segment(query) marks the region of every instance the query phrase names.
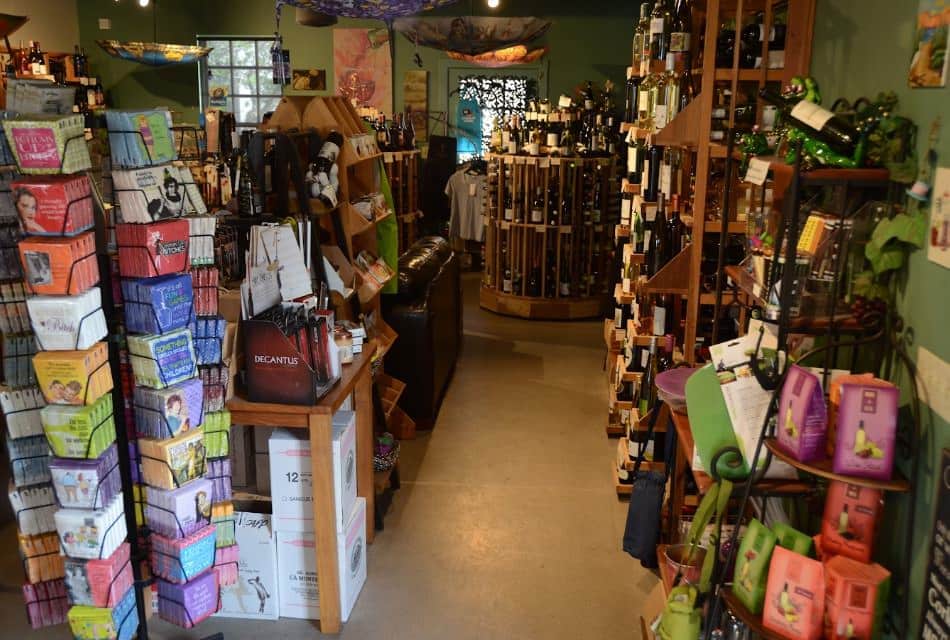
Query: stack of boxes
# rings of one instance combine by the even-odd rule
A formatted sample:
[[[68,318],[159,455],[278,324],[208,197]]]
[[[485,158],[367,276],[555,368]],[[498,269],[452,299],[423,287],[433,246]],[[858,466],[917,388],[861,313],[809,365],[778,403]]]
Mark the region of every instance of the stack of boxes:
[[[320,619],[320,599],[316,565],[310,441],[286,430],[276,430],[269,439],[271,492],[273,503],[273,524],[277,547],[278,598],[280,617]],[[336,525],[342,621],[348,619],[366,578],[366,499],[357,496],[356,431],[354,412],[340,410],[333,418],[334,517]]]
[[[4,394],[3,407],[13,411],[17,434],[34,441],[9,447],[30,452],[31,464],[15,473],[11,500],[24,509],[18,513],[18,525],[28,525],[28,535],[21,534],[20,546],[31,584],[36,577],[44,582],[24,586],[30,620],[34,627],[62,622],[66,601],[70,606],[67,616],[74,638],[130,639],[138,627],[118,459],[111,390],[113,386],[107,339],[108,329],[102,312],[90,180],[83,172],[91,167],[80,115],[8,119],[3,126],[23,177],[12,182],[12,198],[23,229],[29,235],[18,244],[28,290],[39,297],[26,300],[30,322],[43,350],[34,355],[33,366],[43,401],[32,388]],[[52,556],[61,552],[66,557],[55,563]],[[56,544],[49,544],[47,536],[55,536]]]
[[[150,566],[156,581],[159,616],[187,629],[209,617],[218,608],[219,573],[213,569],[220,531],[215,525],[215,482],[209,475],[208,442],[203,428],[212,414],[206,412],[203,385],[198,373],[196,347],[191,329],[195,322],[193,281],[189,271],[189,222],[177,216],[204,210],[193,184],[187,184],[188,172],[168,162],[175,158],[168,111],[107,112],[113,166],[123,169],[112,174],[137,176],[135,184],[115,182],[118,199],[116,234],[118,245],[118,267],[126,320],[128,357],[133,379],[132,400],[139,466],[136,473],[144,484],[144,520],[148,530]]]

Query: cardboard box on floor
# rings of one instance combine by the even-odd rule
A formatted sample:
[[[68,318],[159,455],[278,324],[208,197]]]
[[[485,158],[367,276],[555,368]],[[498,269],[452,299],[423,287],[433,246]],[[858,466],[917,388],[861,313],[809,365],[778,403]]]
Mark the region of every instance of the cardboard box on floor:
[[[653,623],[661,614],[665,607],[667,599],[664,589],[662,581],[658,581],[649,593],[644,603],[640,617],[641,623],[641,630],[642,640],[654,640],[657,636],[652,632],[651,628]]]

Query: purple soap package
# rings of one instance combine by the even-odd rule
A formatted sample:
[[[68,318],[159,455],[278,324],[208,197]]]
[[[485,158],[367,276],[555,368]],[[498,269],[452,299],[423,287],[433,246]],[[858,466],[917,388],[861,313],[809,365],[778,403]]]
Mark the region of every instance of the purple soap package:
[[[777,440],[782,449],[798,461],[808,462],[824,459],[827,433],[827,410],[818,377],[806,369],[797,365],[791,365],[780,396],[777,430]]]
[[[184,628],[190,628],[205,620],[217,610],[219,600],[217,574],[214,570],[208,570],[185,584],[174,584],[161,579],[157,579],[158,591],[158,608],[159,616],[163,619]]]
[[[200,426],[203,421],[203,382],[197,377],[160,389],[136,386],[133,393],[136,429],[139,437],[162,439],[175,437],[186,431]]]
[[[216,458],[207,460],[208,470],[207,479],[213,483],[212,496],[213,503],[230,502],[232,497],[232,490],[231,467],[229,458]]]
[[[92,459],[51,458],[49,464],[50,472],[58,503],[62,508],[99,509],[108,504],[121,490],[121,479],[118,466],[117,444],[112,443],[98,458]]]
[[[210,524],[212,512],[213,488],[212,481],[202,478],[193,481],[177,489],[167,490],[146,486],[145,519],[150,530],[167,538],[176,539],[187,537]]]
[[[888,481],[892,475],[894,460],[899,392],[897,387],[876,379],[872,384],[846,383],[842,385],[836,425],[836,443],[833,461],[833,472],[841,474]]]
[[[161,334],[187,326],[192,319],[193,313],[193,293],[191,276],[187,274],[175,274],[149,278],[127,279],[122,281],[122,293],[125,305],[126,327],[130,333]]]

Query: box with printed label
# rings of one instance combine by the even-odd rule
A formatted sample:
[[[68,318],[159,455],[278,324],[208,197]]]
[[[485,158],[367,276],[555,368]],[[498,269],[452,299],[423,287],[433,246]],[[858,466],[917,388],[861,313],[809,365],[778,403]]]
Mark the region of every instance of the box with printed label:
[[[305,533],[277,531],[278,600],[281,617],[320,619],[320,594],[316,566],[315,538],[313,533]],[[337,559],[339,572],[341,617],[344,622],[348,619],[367,577],[366,556],[366,503],[364,498],[358,498],[347,522],[346,532],[337,535]]]
[[[313,532],[313,494],[310,443],[307,438],[288,430],[275,430],[268,442],[270,470],[270,488],[273,501],[274,530],[281,531]],[[333,418],[333,464],[336,531],[342,533],[356,500],[356,446],[355,413],[340,411]]]
[[[239,551],[238,582],[221,589],[221,609],[217,615],[224,617],[263,619],[273,620],[278,618],[279,609],[278,604],[277,566],[276,543],[270,515],[247,512],[235,512],[235,535]]]

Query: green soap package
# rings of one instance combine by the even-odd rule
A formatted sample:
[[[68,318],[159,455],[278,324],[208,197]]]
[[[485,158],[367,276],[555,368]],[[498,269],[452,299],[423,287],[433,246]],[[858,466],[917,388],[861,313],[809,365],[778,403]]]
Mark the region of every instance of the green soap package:
[[[748,526],[740,544],[737,556],[732,590],[736,597],[755,615],[760,614],[763,609],[769,566],[772,553],[777,541],[777,536],[757,519],[752,519]]]
[[[229,457],[230,453],[230,437],[231,417],[228,410],[205,413],[202,424],[204,431],[204,442],[207,452],[207,458]]]
[[[774,523],[771,528],[777,539],[777,544],[796,553],[806,556],[812,556],[812,549],[813,541],[811,537],[784,523]]]
[[[40,411],[41,420],[50,446],[55,456],[65,458],[95,459],[116,440],[112,398],[108,392],[91,405],[73,406],[49,404]]]

